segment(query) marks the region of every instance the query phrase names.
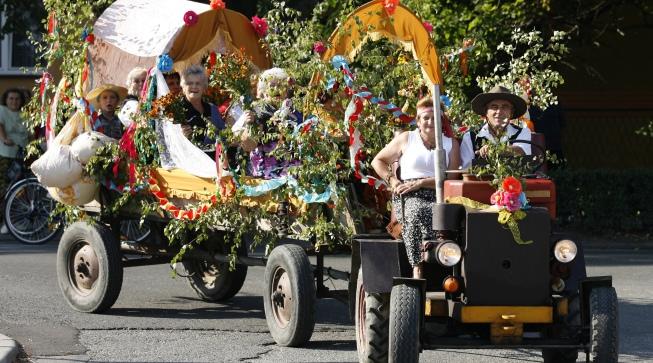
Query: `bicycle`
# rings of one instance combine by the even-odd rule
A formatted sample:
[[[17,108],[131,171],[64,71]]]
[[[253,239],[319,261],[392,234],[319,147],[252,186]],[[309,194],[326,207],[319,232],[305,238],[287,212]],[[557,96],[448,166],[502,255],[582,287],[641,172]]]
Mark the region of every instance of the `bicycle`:
[[[22,161],[22,150],[19,150],[16,160],[12,165],[8,174],[10,182],[4,197],[4,220],[9,232],[15,239],[24,244],[35,245],[43,244],[53,239],[62,230],[63,224],[61,218],[54,214],[57,202],[51,197],[48,191],[29,170]],[[120,222],[121,239],[129,241],[142,242],[150,236],[149,225],[140,226],[140,220],[125,219]]]
[[[19,149],[17,157],[11,165],[7,174],[10,186],[5,193],[3,201],[4,221],[9,233],[16,239],[22,243],[34,245],[46,243],[52,239],[61,229],[61,224],[58,218],[53,215],[57,203],[50,196],[46,188],[38,182],[37,178],[33,177],[23,161],[23,150]]]

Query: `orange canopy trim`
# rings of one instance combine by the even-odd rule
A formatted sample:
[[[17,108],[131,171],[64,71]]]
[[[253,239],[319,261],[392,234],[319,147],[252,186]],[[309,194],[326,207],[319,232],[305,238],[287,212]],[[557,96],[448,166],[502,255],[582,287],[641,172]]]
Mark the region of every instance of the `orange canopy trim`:
[[[442,85],[442,78],[437,50],[421,20],[410,10],[399,3],[394,13],[390,18],[383,8],[383,0],[378,0],[367,3],[358,8],[348,17],[346,21],[333,32],[329,40],[330,46],[322,56],[322,60],[329,61],[336,55],[343,55],[351,61],[357,54],[363,44],[369,39],[375,40],[386,38],[402,45],[407,51],[411,51],[415,59],[420,63],[424,79],[432,85]]]

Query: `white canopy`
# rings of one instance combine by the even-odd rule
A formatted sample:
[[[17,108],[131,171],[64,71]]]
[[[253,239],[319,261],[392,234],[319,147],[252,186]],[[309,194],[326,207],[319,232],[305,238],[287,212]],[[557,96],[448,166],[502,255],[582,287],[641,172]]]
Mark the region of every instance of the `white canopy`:
[[[90,48],[92,67],[91,77],[86,87],[87,91],[101,84],[108,83],[120,85],[124,84],[127,73],[136,66],[155,67],[157,56],[167,52],[174,61],[174,69],[179,71],[194,63],[198,62],[211,51],[221,53],[243,49],[252,59],[254,64],[261,69],[269,68],[271,63],[267,54],[259,45],[259,39],[246,17],[237,12],[226,9],[222,10],[213,10],[209,5],[183,0],[117,0],[98,18],[94,26],[95,42]],[[189,10],[198,14],[197,23],[191,26],[185,24],[184,16]]]

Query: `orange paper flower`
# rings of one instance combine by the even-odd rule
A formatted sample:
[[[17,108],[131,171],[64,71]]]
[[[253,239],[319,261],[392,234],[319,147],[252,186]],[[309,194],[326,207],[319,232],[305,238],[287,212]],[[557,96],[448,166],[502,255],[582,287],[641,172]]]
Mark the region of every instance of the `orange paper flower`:
[[[384,0],[383,6],[386,12],[389,16],[392,16],[394,13],[399,2],[399,0]]]
[[[225,5],[224,1],[220,0],[211,0],[210,5],[212,9],[217,10],[221,10],[225,9],[226,5]]]

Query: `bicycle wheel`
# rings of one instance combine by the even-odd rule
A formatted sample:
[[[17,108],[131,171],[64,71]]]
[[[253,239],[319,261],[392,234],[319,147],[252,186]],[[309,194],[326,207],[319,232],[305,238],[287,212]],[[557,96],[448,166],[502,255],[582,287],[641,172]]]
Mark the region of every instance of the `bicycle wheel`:
[[[120,228],[121,240],[131,241],[139,243],[147,240],[151,233],[148,220],[145,221],[141,227],[140,220],[136,219],[125,219],[120,222]]]
[[[4,216],[6,225],[11,235],[19,241],[26,244],[41,244],[45,243],[54,237],[60,229],[60,222],[51,218],[57,203],[50,196],[46,188],[39,183],[36,178],[29,178],[21,181],[12,186],[7,193],[5,197],[5,201]]]

